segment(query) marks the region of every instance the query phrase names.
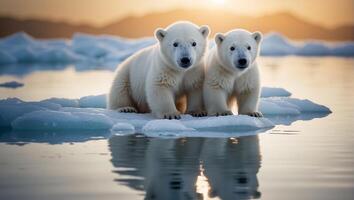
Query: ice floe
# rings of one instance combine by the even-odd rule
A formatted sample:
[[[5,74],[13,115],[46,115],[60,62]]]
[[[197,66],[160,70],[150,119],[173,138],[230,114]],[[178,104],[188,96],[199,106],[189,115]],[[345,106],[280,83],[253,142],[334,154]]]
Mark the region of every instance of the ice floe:
[[[12,81],[8,82],[0,83],[0,87],[10,88],[15,89],[19,87],[23,87],[24,85],[25,84],[15,81]]]
[[[315,103],[308,100],[304,100],[288,97],[290,93],[283,89],[279,88],[266,88],[264,94],[267,97],[261,98],[260,107],[260,111],[266,116],[263,118],[258,118],[242,115],[238,115],[215,117],[206,117],[196,118],[189,115],[182,115],[182,120],[165,120],[157,119],[151,114],[120,113],[110,110],[105,109],[105,95],[88,96],[77,99],[53,98],[44,100],[37,102],[26,102],[16,98],[12,98],[0,100],[0,127],[5,128],[9,128],[18,131],[110,131],[114,134],[124,134],[141,133],[151,136],[164,136],[168,137],[193,136],[217,137],[220,133],[226,135],[233,132],[241,132],[244,134],[253,134],[259,131],[269,129],[278,124],[286,124],[296,120],[305,120],[325,116],[331,112],[329,108]]]

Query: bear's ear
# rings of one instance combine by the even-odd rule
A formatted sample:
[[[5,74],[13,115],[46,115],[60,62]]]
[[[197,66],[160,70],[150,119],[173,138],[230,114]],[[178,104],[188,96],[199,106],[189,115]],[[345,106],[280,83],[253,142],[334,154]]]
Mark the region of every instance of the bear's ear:
[[[252,36],[256,41],[258,45],[261,41],[262,39],[262,33],[258,31],[257,31],[253,33],[252,32]]]
[[[203,38],[207,38],[209,36],[210,30],[209,26],[205,25],[201,26],[199,29],[200,33],[205,37]]]
[[[166,36],[167,32],[168,31],[163,30],[165,29],[159,28],[155,30],[155,35],[156,39],[159,39],[157,40],[162,41],[165,36]]]
[[[219,45],[224,41],[225,37],[222,33],[217,33],[215,36],[215,41],[217,45]]]

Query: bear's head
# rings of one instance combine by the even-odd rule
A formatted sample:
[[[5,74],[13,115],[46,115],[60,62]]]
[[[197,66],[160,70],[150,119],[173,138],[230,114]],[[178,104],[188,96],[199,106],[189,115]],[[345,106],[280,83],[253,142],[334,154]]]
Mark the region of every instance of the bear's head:
[[[155,36],[159,42],[160,50],[160,55],[167,65],[167,66],[179,71],[183,71],[187,69],[191,68],[200,62],[205,52],[207,44],[207,38],[210,31],[208,26],[203,26],[199,27],[191,22],[177,22],[169,26],[165,29],[160,28],[155,31]]]
[[[259,53],[260,45],[262,38],[262,33],[258,32],[251,33],[245,30],[240,29],[236,29],[229,32],[225,34],[219,33],[215,34],[215,40],[217,48],[217,56],[219,61],[222,66],[234,72],[239,75],[245,72],[253,66],[252,64],[256,59]]]

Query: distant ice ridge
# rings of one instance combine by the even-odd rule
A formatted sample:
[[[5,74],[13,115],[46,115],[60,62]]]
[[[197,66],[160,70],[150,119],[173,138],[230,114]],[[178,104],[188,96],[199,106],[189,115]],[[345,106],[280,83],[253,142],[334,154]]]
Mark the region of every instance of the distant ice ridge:
[[[354,42],[342,42],[330,44],[322,41],[306,41],[301,43],[297,43],[290,40],[284,36],[279,33],[273,32],[265,35],[263,42],[262,41],[261,55],[266,56],[284,56],[288,55],[311,56],[337,56],[350,57],[354,56]]]
[[[76,33],[71,40],[61,39],[35,39],[29,35],[23,32],[19,32],[4,38],[0,39],[0,64],[23,63],[31,62],[50,63],[62,63],[85,62],[95,62],[104,63],[112,61],[120,62],[136,51],[147,46],[154,44],[155,40],[152,38],[146,38],[131,40],[113,36],[105,35],[97,36],[79,33]]]
[[[112,62],[119,63],[132,54],[140,49],[156,43],[156,41],[153,37],[132,40],[114,36],[106,35],[101,35],[97,36],[80,33],[76,33],[70,40],[62,39],[35,39],[29,35],[23,32],[19,32],[0,39],[0,64],[23,63],[31,62],[50,63],[57,62],[61,63],[82,62],[94,62],[103,63]],[[268,33],[264,38],[261,51],[261,55],[270,56],[298,55],[307,56],[354,56],[354,42],[338,43],[332,45],[319,41],[310,41],[299,44],[295,43],[278,33]]]
[[[181,120],[163,120],[155,118],[150,114],[120,113],[105,109],[105,100],[103,95],[89,96],[78,99],[53,98],[37,102],[26,102],[16,98],[12,98],[0,100],[0,127],[10,128],[21,131],[73,131],[96,130],[110,130],[115,134],[131,134],[136,132],[143,133],[149,136],[196,136],[217,137],[223,134],[240,131],[245,134],[249,134],[268,129],[279,123],[285,124],[290,122],[282,120],[286,115],[293,119],[311,119],[317,117],[312,113],[321,113],[322,116],[332,112],[326,107],[312,102],[308,100],[303,100],[287,97],[283,94],[287,91],[279,88],[267,88],[265,93],[268,97],[261,99],[260,105],[260,109],[266,117],[262,118],[256,118],[243,115],[239,115],[216,117],[208,117],[196,118],[189,115],[183,115]],[[311,114],[311,117],[297,117],[307,114]]]

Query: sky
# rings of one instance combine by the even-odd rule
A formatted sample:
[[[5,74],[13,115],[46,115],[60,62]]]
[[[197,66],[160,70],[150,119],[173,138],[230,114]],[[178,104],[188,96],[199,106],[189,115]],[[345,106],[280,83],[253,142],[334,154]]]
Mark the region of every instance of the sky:
[[[74,23],[82,23],[101,26],[127,16],[136,15],[143,15],[147,13],[183,8],[194,9],[194,8],[221,9],[225,9],[240,15],[257,16],[279,12],[290,12],[304,18],[309,21],[328,27],[334,27],[349,24],[354,24],[354,0],[0,0],[0,15],[5,16],[14,16],[22,18],[41,18],[55,20],[62,20]]]

